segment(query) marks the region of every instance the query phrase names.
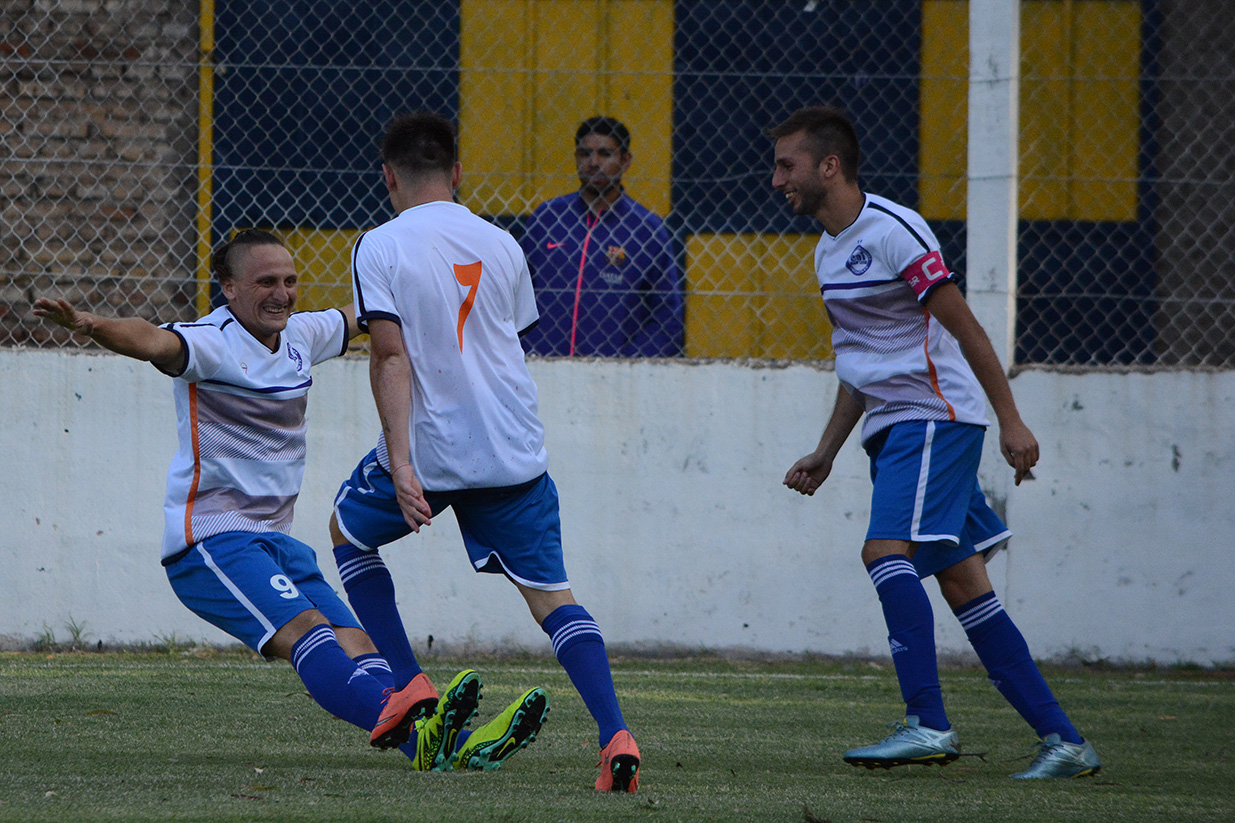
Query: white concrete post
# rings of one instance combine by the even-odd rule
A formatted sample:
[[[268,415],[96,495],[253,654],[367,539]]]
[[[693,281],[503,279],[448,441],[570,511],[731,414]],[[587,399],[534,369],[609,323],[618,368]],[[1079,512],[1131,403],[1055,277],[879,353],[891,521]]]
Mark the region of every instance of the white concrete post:
[[[969,7],[970,68],[968,105],[967,272],[967,297],[1006,368],[1011,366],[1014,351],[1018,174],[1018,111],[1020,0],[971,0]]]
[[[1018,189],[1018,119],[1020,0],[969,0],[969,51],[967,231],[967,298],[977,318],[990,337],[995,350],[1006,369],[1013,365],[1015,338],[1015,313]],[[997,427],[993,425],[986,439],[979,481],[990,503],[1016,533],[1019,525],[1009,508],[1014,476],[1000,453]],[[1010,552],[1003,552],[987,568],[1002,598],[1011,598]]]

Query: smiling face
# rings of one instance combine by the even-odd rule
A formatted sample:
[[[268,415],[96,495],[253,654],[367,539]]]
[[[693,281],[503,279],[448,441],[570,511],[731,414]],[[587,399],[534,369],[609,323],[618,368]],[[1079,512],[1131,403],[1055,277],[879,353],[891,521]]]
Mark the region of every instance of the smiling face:
[[[794,214],[818,216],[827,204],[829,171],[831,165],[839,165],[836,156],[817,158],[805,131],[800,131],[776,140],[772,186],[784,195]]]
[[[274,244],[262,244],[234,248],[228,253],[232,276],[220,284],[232,313],[245,329],[264,345],[273,350],[277,344],[279,334],[286,326],[297,299],[297,274],[292,257],[285,247]]]

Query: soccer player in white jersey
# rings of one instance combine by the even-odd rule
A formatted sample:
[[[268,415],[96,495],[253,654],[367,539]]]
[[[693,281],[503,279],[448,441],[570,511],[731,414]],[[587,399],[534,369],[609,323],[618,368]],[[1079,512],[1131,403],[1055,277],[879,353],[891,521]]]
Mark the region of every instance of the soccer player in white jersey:
[[[453,124],[436,114],[420,113],[398,117],[388,127],[381,145],[384,180],[397,217],[361,236],[353,251],[353,282],[360,325],[371,335],[370,377],[382,428],[378,443],[339,490],[330,526],[338,566],[350,603],[393,669],[400,691],[392,695],[370,742],[384,749],[418,730],[421,701],[430,704],[436,692],[415,659],[394,599],[393,584],[377,548],[418,530],[447,507],[453,507],[474,570],[505,575],[518,588],[597,723],[602,765],[597,790],[635,792],[638,782],[639,751],[619,709],[602,635],[595,621],[573,597],[563,562],[557,491],[548,473],[543,427],[537,415],[537,389],[527,369],[519,339],[538,319],[527,262],[513,237],[452,200],[461,178]],[[453,767],[492,770],[536,736],[549,706],[543,689],[531,689],[498,717],[460,740]]]
[[[300,490],[306,454],[306,408],[311,366],[344,353],[357,330],[353,308],[294,313],[298,280],[292,256],[277,238],[264,231],[246,230],[215,252],[212,265],[228,304],[195,322],[157,326],[139,318],[108,318],[77,310],[65,300],[38,299],[33,312],[118,353],[149,362],[173,379],[180,445],[168,472],[162,562],[176,596],[192,611],[263,655],[289,660],[312,696],[327,712],[372,731],[393,681],[390,669],[353,615],[322,576],[313,548],[291,537],[293,507]],[[479,692],[463,683],[443,706],[457,714],[474,713]],[[419,747],[404,748],[414,763],[436,760],[439,736],[425,735]]]
[[[1092,746],[1071,725],[1033,661],[1023,637],[996,598],[984,562],[1012,534],[987,504],[976,479],[986,425],[986,399],[998,419],[1001,449],[1019,484],[1038,460],[1040,446],[1019,415],[1008,382],[991,345],[945,265],[935,236],[917,212],[859,189],[860,150],[854,126],[840,110],[823,106],[799,110],[768,133],[776,141],[772,186],[783,194],[795,214],[816,216],[824,230],[815,254],[815,269],[833,330],[836,371],[841,387],[816,450],[794,463],[782,482],[791,489],[812,496],[829,475],[839,449],[865,413],[860,439],[869,456],[873,486],[871,518],[861,556],[880,598],[907,715],[890,736],[877,743],[845,752],[845,762],[870,768],[912,764],[947,764],[959,756],[958,738],[945,713],[937,670],[932,609],[920,579],[933,575],[996,687],[1041,738],[1036,759],[1017,778],[1072,777],[1097,773],[1101,764]]]

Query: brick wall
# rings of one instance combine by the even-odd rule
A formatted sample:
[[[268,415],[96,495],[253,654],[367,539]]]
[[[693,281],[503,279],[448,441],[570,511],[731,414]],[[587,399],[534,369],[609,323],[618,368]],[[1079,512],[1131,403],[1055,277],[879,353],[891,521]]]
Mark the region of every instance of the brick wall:
[[[195,277],[194,230],[197,153],[197,3],[155,0],[0,0],[0,135],[4,150],[0,162],[0,344],[61,345],[68,335],[30,316],[30,303],[37,296],[63,296],[82,307],[161,320],[181,319],[194,314]]]

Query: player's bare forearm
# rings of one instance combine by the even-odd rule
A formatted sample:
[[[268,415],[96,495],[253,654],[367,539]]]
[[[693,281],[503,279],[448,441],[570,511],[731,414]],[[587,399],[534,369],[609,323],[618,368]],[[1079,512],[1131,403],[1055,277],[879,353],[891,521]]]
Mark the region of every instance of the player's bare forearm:
[[[864,412],[863,406],[843,387],[838,388],[833,410],[815,451],[796,461],[786,474],[782,483],[791,489],[810,497],[829,476],[836,456]]]
[[[391,469],[410,462],[409,420],[410,416],[410,365],[405,357],[383,356],[371,351],[370,360],[370,379],[372,391],[387,446]]]
[[[963,354],[983,389],[995,413],[999,426],[1001,453],[1015,472],[1015,483],[1019,485],[1039,459],[1039,446],[1036,439],[1019,414],[1008,379],[987,335],[954,284],[945,284],[937,289],[928,301],[927,307],[947,330],[956,338]]]
[[[35,315],[53,322],[71,331],[88,337],[95,342],[118,354],[149,362],[166,370],[175,372],[183,369],[185,356],[179,337],[174,333],[159,327],[142,318],[111,318],[76,310],[67,300],[40,298],[35,301],[33,309]]]
[[[431,512],[411,463],[410,439],[411,365],[402,341],[401,331],[396,323],[383,320],[370,321],[371,348],[370,355],[370,375],[371,387],[386,443],[391,474],[395,485],[397,498],[405,519],[413,530],[418,532],[420,525],[428,525]]]

